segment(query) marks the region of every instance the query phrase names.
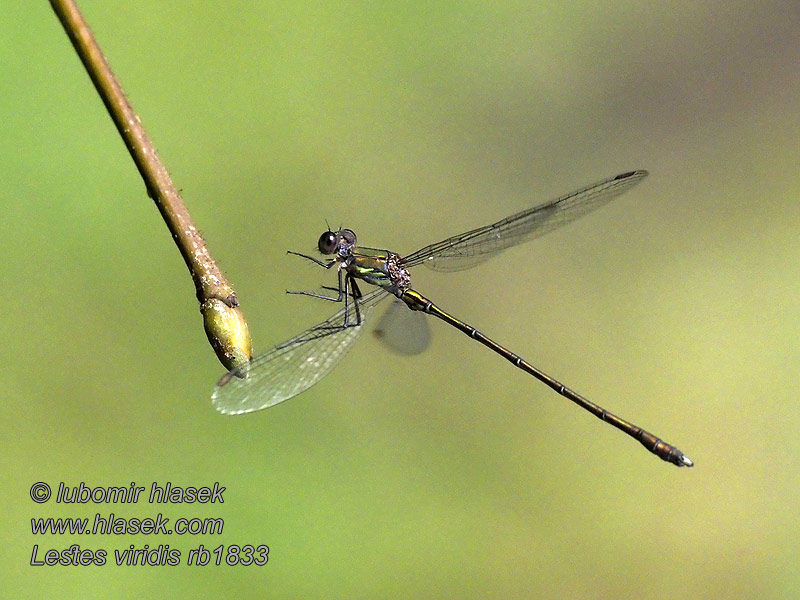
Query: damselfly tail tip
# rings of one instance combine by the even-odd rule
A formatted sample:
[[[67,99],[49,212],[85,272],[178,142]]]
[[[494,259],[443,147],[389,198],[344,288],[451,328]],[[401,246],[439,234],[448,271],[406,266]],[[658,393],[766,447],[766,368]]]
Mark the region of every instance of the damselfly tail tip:
[[[686,456],[682,454],[679,458],[680,464],[677,465],[680,466],[693,467],[694,465],[693,461]]]

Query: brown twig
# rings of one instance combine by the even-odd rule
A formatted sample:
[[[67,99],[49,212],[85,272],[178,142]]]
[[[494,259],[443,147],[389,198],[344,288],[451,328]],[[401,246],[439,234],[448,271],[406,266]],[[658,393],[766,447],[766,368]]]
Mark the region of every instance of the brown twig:
[[[239,308],[235,292],[217,266],[189,214],[165,167],[158,157],[154,147],[109,66],[87,24],[73,0],[50,0],[76,51],[84,65],[126,145],[145,183],[148,194],[155,202],[181,253],[194,281],[207,336],[221,362],[229,369],[245,364],[251,357],[251,345],[247,324]]]

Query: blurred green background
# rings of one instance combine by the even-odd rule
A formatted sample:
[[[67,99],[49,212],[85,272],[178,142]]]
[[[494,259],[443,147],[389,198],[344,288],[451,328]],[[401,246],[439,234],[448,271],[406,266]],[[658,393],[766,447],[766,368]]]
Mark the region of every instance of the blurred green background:
[[[414,271],[416,289],[589,397],[676,444],[697,462],[691,471],[670,466],[442,323],[432,322],[432,344],[420,357],[398,356],[367,334],[331,377],[287,404],[245,417],[222,417],[212,409],[209,392],[223,371],[206,341],[190,277],[97,95],[47,2],[6,3],[2,12],[0,241],[5,314],[1,325],[3,586],[8,598],[268,598],[788,598],[800,589],[800,413],[798,401],[800,310],[800,11],[796,2],[595,3],[466,2],[340,3],[257,2],[191,3],[81,1],[81,7],[214,253],[239,295],[259,352],[331,314],[331,306],[283,294],[334,280],[284,251],[310,252],[327,223],[352,227],[365,244],[403,253],[625,170],[648,168],[646,182],[598,213],[470,271],[452,274]],[[108,550],[168,544],[185,555],[198,545],[269,544],[271,561],[264,567],[115,567],[30,567],[32,547],[64,549],[73,544]],[[56,485],[225,485],[223,505],[72,505],[31,502],[29,488],[37,480]],[[32,536],[31,517],[92,517],[97,513],[132,517],[221,517],[222,536]]]

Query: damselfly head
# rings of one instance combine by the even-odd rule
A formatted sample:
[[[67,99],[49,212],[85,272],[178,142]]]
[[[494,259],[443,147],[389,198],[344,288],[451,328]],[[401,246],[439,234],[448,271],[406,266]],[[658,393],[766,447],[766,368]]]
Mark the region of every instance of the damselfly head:
[[[318,248],[320,252],[325,255],[330,255],[344,250],[348,250],[356,244],[356,235],[352,230],[346,229],[342,229],[337,232],[327,231],[322,234],[318,241]]]

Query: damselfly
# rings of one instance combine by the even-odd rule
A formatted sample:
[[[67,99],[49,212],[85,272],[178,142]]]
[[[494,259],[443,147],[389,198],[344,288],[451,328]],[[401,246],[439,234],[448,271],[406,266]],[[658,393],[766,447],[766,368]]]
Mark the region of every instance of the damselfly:
[[[561,395],[637,440],[648,450],[662,459],[678,466],[693,466],[693,462],[678,449],[639,427],[613,414],[575,392],[469,325],[457,319],[411,288],[409,268],[422,264],[439,271],[454,271],[474,266],[506,249],[544,234],[568,223],[602,206],[641,181],[648,174],[644,169],[621,174],[511,216],[495,223],[448,238],[404,257],[386,250],[358,246],[352,230],[327,231],[319,238],[318,247],[321,254],[334,257],[326,260],[292,252],[327,269],[337,268],[338,287],[329,287],[336,295],[308,292],[292,292],[342,303],[344,307],[327,320],[312,327],[222,377],[219,381],[212,397],[215,407],[222,413],[237,414],[260,410],[290,399],[318,382],[335,367],[359,336],[370,313],[378,302],[393,295],[415,311],[421,311],[441,319],[492,350],[520,369],[540,380]],[[359,290],[358,279],[377,288],[363,295]]]

